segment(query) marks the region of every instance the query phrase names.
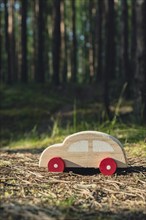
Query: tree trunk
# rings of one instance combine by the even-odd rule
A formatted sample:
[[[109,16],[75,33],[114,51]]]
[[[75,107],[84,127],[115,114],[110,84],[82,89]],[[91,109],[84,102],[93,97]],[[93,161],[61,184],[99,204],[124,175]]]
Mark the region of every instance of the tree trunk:
[[[89,72],[90,74],[89,65],[89,23],[86,21],[89,20],[89,6],[90,2],[88,0],[88,6],[87,4],[83,4],[82,7],[82,16],[87,18],[86,19],[86,20],[84,19],[82,24],[83,28],[82,32],[84,36],[83,53],[83,68],[82,66],[83,70],[83,82],[87,83],[88,82],[90,81],[90,76]]]
[[[50,78],[50,69],[51,69],[49,64],[50,62],[49,51],[50,53],[50,44],[51,46],[50,39],[50,34],[49,30],[50,28],[50,24],[48,20],[50,16],[51,18],[52,12],[51,14],[52,8],[52,3],[54,2],[46,1],[45,2],[44,8],[45,8],[43,15],[44,17],[43,16],[44,22],[44,37],[43,35],[44,41],[44,55],[43,53],[44,62],[43,60],[44,66],[44,80],[45,82],[49,80]]]
[[[146,120],[146,75],[146,31],[146,14],[145,16],[146,5],[145,7],[146,1],[144,0],[136,0],[136,46],[136,69],[134,77],[134,109],[135,117],[138,123],[139,122],[143,120],[143,119]]]
[[[120,67],[121,77],[123,78],[123,82],[124,84],[125,79],[128,84],[126,94],[128,99],[129,97],[130,99],[131,91],[130,93],[131,87],[131,74],[129,66],[129,61],[128,50],[129,46],[128,39],[129,32],[128,27],[128,5],[127,0],[122,0],[121,3],[122,10],[121,25],[121,49],[120,47],[121,53],[121,63]],[[132,4],[134,4],[133,2]]]
[[[8,20],[8,28],[9,42],[10,58],[10,70],[11,74],[10,72],[11,78],[10,76],[8,82],[10,82],[10,83],[15,81],[17,77],[15,76],[17,75],[16,72],[16,59],[15,46],[15,42],[14,25],[14,0],[9,0],[10,6],[9,4]]]
[[[143,6],[142,12],[143,16],[143,21],[142,25],[143,29],[144,45],[143,60],[143,70],[144,78],[142,92],[142,97],[143,109],[142,116],[145,124],[146,122],[146,1],[144,1]]]
[[[3,76],[2,71],[3,71],[2,68],[2,17],[0,12],[0,82],[2,82],[2,77],[3,79],[2,74]],[[1,9],[1,4],[0,6],[0,11]]]
[[[44,51],[45,49],[44,47],[44,43],[45,39],[44,39],[45,23],[44,16],[45,4],[45,0],[39,0],[39,4],[38,21],[38,49],[37,66],[37,82],[43,83],[45,80],[45,76],[44,59],[44,53],[45,55]]]
[[[21,10],[22,6],[21,6],[18,12],[19,13],[15,13],[15,26],[16,32],[15,36],[16,50],[16,58],[15,56],[17,67],[17,74],[16,78],[18,79],[16,79],[17,81],[20,80],[21,82],[21,77],[22,73],[21,75],[22,71],[21,73],[22,65],[22,14]],[[20,34],[17,33],[21,33],[21,37]]]
[[[53,54],[53,81],[55,85],[59,85],[60,83],[60,56],[61,40],[61,33],[60,28],[61,18],[60,5],[61,1],[59,0],[54,0],[54,21],[53,38],[53,52],[52,50]]]
[[[115,67],[114,60],[115,53],[114,40],[115,37],[114,32],[114,0],[109,0],[111,1],[105,1],[106,11],[106,47],[105,56],[106,61],[104,75],[104,102],[106,113],[109,119],[111,119],[110,106],[110,98],[109,94],[110,92],[109,88],[109,84],[114,74],[114,65]]]
[[[75,82],[77,81],[77,46],[76,31],[76,0],[71,0],[72,6],[72,29],[73,37],[72,52],[72,72],[71,70],[72,74],[72,81]]]
[[[131,20],[132,18],[131,23],[131,49],[130,53],[131,52],[130,56],[131,64],[130,69],[133,76],[135,75],[136,61],[136,27],[137,29],[136,24],[136,1],[133,1],[131,7],[132,5],[132,13]],[[130,80],[133,81],[133,79]]]
[[[89,32],[89,77],[91,83],[93,80],[95,70],[94,69],[94,51],[93,36],[93,29],[94,31],[93,22],[93,10],[94,6],[93,1],[91,1],[89,0],[89,10],[88,8],[89,12],[89,25],[90,23]]]
[[[67,42],[66,27],[66,21],[65,23],[66,13],[65,0],[62,0],[61,3],[61,56],[62,60],[61,65],[62,63],[61,67],[62,77],[62,82],[65,84],[67,81]]]
[[[37,20],[38,21],[39,5],[38,0],[34,0],[33,5],[33,9],[34,11],[32,23],[33,23],[33,68],[32,66],[33,77],[36,83],[37,81],[38,83],[38,77],[39,79],[38,75],[37,66],[38,48],[38,24]]]
[[[102,67],[103,62],[102,61],[103,44],[102,37],[103,21],[102,17],[103,15],[103,0],[98,0],[98,4],[97,19],[98,25],[97,36],[98,52],[98,58],[97,56],[98,61],[97,64],[96,79],[97,82],[102,79],[103,70]]]
[[[7,83],[11,84],[10,83],[12,82],[12,78],[11,65],[10,49],[10,42],[8,28],[8,1],[6,0],[4,0],[5,10],[5,45],[7,57],[7,71],[6,69],[7,73],[6,79]]]
[[[27,0],[22,0],[22,7],[21,11],[22,15],[21,26],[21,37],[22,51],[22,55],[21,72],[21,82],[23,83],[27,83],[28,81],[27,63],[27,26],[26,22],[27,16],[27,2],[28,4]]]

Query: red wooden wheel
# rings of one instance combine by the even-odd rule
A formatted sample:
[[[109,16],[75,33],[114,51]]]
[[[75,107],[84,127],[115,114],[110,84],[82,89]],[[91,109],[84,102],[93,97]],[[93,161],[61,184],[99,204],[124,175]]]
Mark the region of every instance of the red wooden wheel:
[[[48,171],[53,172],[63,172],[65,168],[65,164],[63,160],[64,159],[62,159],[59,157],[55,157],[51,159],[48,163]]]
[[[110,158],[106,158],[104,159],[100,162],[99,169],[102,174],[107,175],[111,175],[115,173],[117,168],[117,165],[114,159]]]

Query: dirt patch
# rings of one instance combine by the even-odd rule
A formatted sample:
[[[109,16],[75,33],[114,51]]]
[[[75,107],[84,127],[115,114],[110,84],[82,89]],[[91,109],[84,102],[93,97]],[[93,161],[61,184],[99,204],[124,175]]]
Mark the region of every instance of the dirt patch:
[[[65,219],[115,219],[138,219],[142,220],[146,219],[146,158],[128,158],[129,166],[128,170],[118,170],[115,175],[108,177],[103,176],[98,170],[67,170],[66,172],[58,174],[49,173],[44,169],[38,167],[38,161],[40,154],[8,152],[1,152],[0,157],[0,191],[1,189],[0,198],[0,219],[35,219],[33,220],[42,219],[40,220],[56,219],[60,220]]]

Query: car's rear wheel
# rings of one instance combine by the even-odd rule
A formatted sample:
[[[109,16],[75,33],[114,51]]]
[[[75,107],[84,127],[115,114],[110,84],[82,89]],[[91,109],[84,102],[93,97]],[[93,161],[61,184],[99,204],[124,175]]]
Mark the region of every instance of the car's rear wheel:
[[[59,157],[55,157],[51,159],[48,163],[48,171],[51,172],[63,172],[65,168],[65,163],[63,159]]]
[[[104,159],[100,162],[99,169],[102,174],[107,175],[111,175],[115,173],[117,168],[117,165],[114,159],[110,158],[106,158]]]

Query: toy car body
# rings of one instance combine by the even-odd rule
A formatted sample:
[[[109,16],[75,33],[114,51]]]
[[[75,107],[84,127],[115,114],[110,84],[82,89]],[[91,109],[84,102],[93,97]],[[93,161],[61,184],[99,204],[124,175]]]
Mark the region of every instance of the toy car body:
[[[124,150],[122,145],[117,139],[112,136],[105,133],[94,131],[82,131],[84,132],[79,132],[71,135],[66,138],[62,143],[53,145],[46,148],[42,153],[39,162],[39,166],[48,168],[48,171],[53,172],[63,172],[66,167],[73,168],[77,167],[92,168],[99,168],[101,172],[105,175],[111,175],[116,172],[116,168],[122,168],[127,167],[127,162]]]

